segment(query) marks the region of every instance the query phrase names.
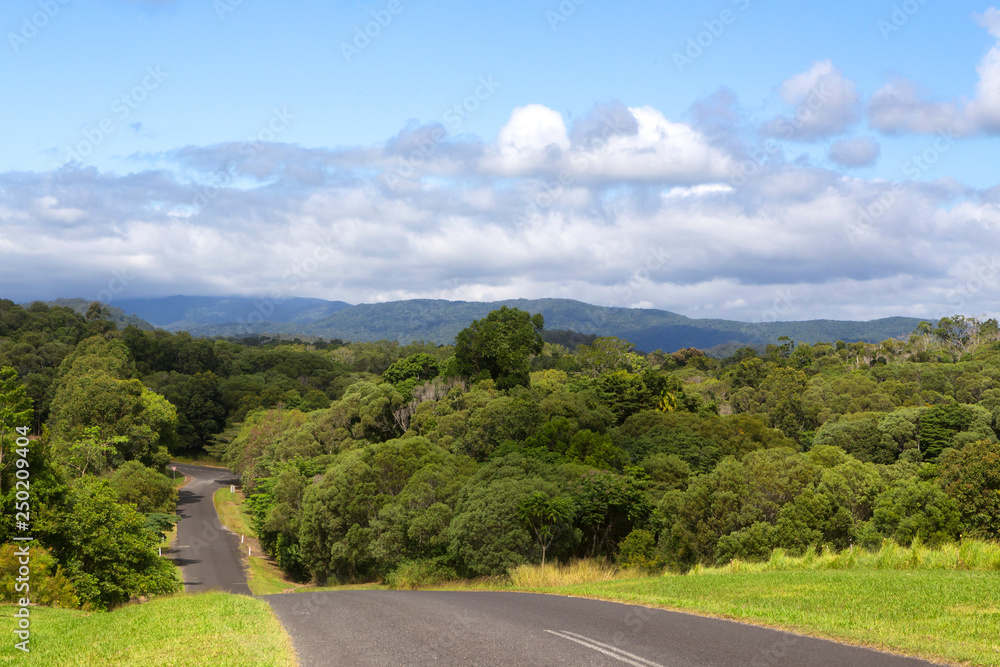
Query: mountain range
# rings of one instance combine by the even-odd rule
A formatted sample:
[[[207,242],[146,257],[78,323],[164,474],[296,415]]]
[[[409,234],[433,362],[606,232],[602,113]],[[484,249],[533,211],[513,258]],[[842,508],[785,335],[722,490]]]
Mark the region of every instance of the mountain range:
[[[471,302],[421,299],[356,305],[313,298],[289,298],[280,302],[243,297],[169,297],[114,300],[115,314],[135,324],[140,322],[171,331],[187,331],[196,336],[233,336],[262,334],[364,341],[387,339],[406,343],[417,340],[450,345],[459,331],[503,305],[544,315],[546,330],[563,330],[583,334],[614,335],[628,340],[644,351],[659,349],[669,351],[693,346],[704,350],[729,351],[741,346],[774,343],[783,335],[797,342],[878,342],[890,338],[906,339],[922,320],[917,318],[893,317],[867,321],[816,320],[754,323],[717,319],[695,319],[664,310],[597,306],[569,299],[513,299],[490,302]],[[60,300],[61,305],[72,303],[81,312],[86,311],[86,300]]]

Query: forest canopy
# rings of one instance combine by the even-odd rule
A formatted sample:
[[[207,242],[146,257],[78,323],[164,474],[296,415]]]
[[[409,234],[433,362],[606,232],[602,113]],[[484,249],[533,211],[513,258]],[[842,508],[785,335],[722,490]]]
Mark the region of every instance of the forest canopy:
[[[170,592],[176,585],[154,548],[177,496],[165,469],[172,456],[213,454],[240,476],[262,545],[291,579],[314,582],[388,580],[402,568],[418,567],[445,577],[502,575],[518,564],[589,557],[675,567],[766,557],[776,546],[798,554],[815,547],[877,546],[882,541],[940,543],[964,536],[999,538],[1000,335],[996,322],[956,316],[920,325],[906,341],[802,344],[789,340],[715,359],[694,348],[643,352],[618,337],[596,336],[573,349],[542,340],[542,316],[505,307],[469,324],[451,344],[205,338],[118,326],[95,310],[82,317],[66,307],[0,303],[0,493],[12,504],[14,427],[30,428],[34,534],[49,561],[54,603],[110,608],[134,596]],[[6,511],[0,530],[9,543],[15,528]],[[125,569],[103,567],[106,562],[130,563]]]

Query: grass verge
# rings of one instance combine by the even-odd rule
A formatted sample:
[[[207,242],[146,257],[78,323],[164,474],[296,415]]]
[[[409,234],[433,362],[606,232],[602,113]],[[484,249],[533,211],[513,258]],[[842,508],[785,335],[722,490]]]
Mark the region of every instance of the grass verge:
[[[264,595],[294,591],[304,587],[287,579],[282,571],[270,558],[266,557],[252,527],[251,518],[244,508],[244,496],[238,488],[233,494],[228,487],[223,487],[214,494],[213,500],[222,524],[238,535],[244,536],[242,547],[243,558],[247,568],[248,586],[255,595]],[[251,556],[246,555],[249,547]]]
[[[927,570],[802,570],[721,573],[717,576],[672,575],[535,588],[529,590],[604,599],[693,612],[795,631],[804,634],[957,664],[1000,665],[1000,579],[996,573],[983,571]]]
[[[13,640],[3,642],[0,648],[0,661],[69,667],[86,666],[146,667],[150,665],[173,667],[196,667],[204,665],[225,665],[235,667],[279,666],[290,667],[297,665],[290,638],[266,603],[246,596],[217,592],[193,595],[178,595],[154,599],[144,604],[126,606],[111,612],[88,612],[40,607],[31,607],[30,654],[26,655],[13,647]],[[0,615],[0,635],[12,638],[15,622],[8,604]]]

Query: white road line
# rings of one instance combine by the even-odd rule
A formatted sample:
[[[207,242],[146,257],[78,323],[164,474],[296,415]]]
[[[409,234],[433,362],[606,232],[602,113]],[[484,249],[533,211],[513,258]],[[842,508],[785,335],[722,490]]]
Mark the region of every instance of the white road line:
[[[574,642],[596,651],[614,658],[624,663],[632,665],[636,667],[663,667],[663,666],[640,657],[625,651],[584,636],[566,631],[562,632],[551,630],[544,630],[546,632]]]

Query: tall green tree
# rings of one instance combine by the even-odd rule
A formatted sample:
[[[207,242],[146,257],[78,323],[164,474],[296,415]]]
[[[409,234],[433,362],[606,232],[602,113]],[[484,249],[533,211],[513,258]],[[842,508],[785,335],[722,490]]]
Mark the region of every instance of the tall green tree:
[[[547,494],[541,491],[537,491],[522,499],[519,506],[522,519],[537,539],[541,552],[541,565],[543,569],[546,561],[546,552],[556,537],[572,517],[573,513],[573,506],[571,501],[565,496]]]
[[[544,320],[541,314],[530,315],[527,311],[502,306],[460,332],[456,339],[455,355],[460,373],[471,378],[479,378],[485,375],[493,379],[499,389],[509,389],[517,385],[528,386],[530,382],[530,357],[541,353],[544,344],[540,334],[544,327]]]

